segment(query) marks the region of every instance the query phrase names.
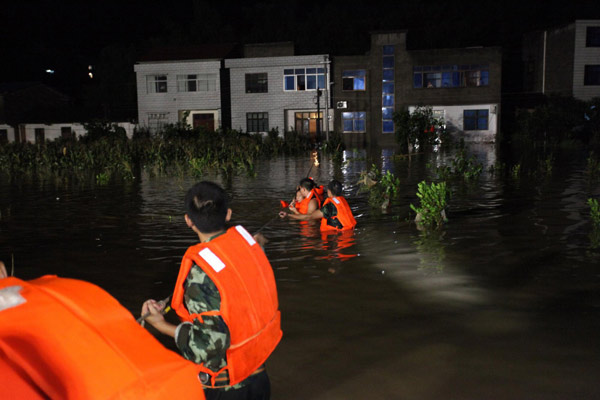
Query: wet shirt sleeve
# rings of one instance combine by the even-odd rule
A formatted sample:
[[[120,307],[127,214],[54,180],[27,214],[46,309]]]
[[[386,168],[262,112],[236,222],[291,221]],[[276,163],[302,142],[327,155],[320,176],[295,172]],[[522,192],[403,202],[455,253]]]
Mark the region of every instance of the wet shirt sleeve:
[[[326,219],[333,217],[337,215],[337,210],[333,203],[329,203],[327,204],[321,208],[321,211],[323,215]]]
[[[196,363],[202,363],[211,370],[217,371],[226,365],[226,351],[230,345],[230,336],[228,328],[220,315],[204,316],[201,324],[196,318],[193,323],[187,322],[179,325],[175,337],[176,345],[185,358]],[[221,298],[217,288],[210,278],[195,264],[191,269],[185,281],[184,302],[191,314],[220,310]]]

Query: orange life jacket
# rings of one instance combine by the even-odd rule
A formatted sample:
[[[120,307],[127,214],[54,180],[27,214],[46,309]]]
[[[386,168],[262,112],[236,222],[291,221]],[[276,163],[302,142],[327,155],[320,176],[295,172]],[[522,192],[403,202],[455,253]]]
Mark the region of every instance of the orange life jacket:
[[[68,400],[99,399],[140,399],[205,398],[202,386],[198,378],[199,366],[167,349],[151,334],[137,323],[134,317],[110,295],[99,287],[84,281],[53,276],[45,276],[34,280],[26,281],[11,277],[0,280],[0,399],[64,399]]]
[[[191,322],[195,319],[202,323],[204,315],[220,315],[229,328],[230,336],[230,346],[226,352],[227,365],[220,370],[215,372],[201,365],[201,370],[211,376],[211,386],[215,386],[216,377],[227,369],[229,377],[229,385],[234,385],[245,379],[264,363],[275,348],[282,337],[276,285],[271,265],[261,247],[241,225],[228,229],[226,233],[213,239],[209,242],[191,246],[184,254],[172,299],[172,307],[183,321]],[[190,314],[185,306],[183,297],[185,280],[194,264],[200,267],[215,284],[221,297],[221,309],[198,314]]]
[[[300,214],[307,214],[310,201],[314,198],[317,202],[317,208],[318,210],[321,206],[321,202],[315,190],[316,189],[312,189],[307,197],[305,197],[302,201],[298,202],[295,203],[295,207]]]
[[[316,195],[318,199],[319,204],[319,208],[321,208],[321,205],[325,203],[324,202],[326,195],[325,187],[322,185],[318,186],[317,186],[312,190],[314,190]]]
[[[344,197],[340,196],[331,198],[327,198],[323,206],[324,206],[330,203],[334,205],[337,211],[337,215],[332,217],[322,219],[320,227],[321,231],[330,230],[346,230],[354,228],[356,224],[356,221],[348,204]],[[343,227],[341,228],[336,227],[334,221],[339,221]]]

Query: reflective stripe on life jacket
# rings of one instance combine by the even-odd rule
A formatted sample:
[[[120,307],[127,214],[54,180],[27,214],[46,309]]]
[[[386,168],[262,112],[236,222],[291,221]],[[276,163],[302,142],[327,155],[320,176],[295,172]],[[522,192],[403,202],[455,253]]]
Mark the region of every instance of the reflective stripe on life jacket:
[[[26,281],[12,277],[0,280],[0,399],[78,399],[157,399],[187,398],[204,399],[203,388],[198,379],[199,366],[167,349],[137,323],[134,317],[113,297],[97,286],[81,280],[45,276],[34,280]]]
[[[230,385],[235,385],[248,377],[266,361],[281,339],[280,316],[275,280],[271,265],[259,244],[254,239],[241,225],[227,230],[225,234],[217,237],[206,243],[202,243],[189,247],[183,258],[172,299],[172,307],[182,320],[191,322],[195,319],[202,323],[202,315],[220,315],[228,327],[230,334],[230,346],[226,352],[226,366],[219,371],[213,371],[201,365],[201,370],[212,377],[211,382],[214,387],[216,378],[223,370],[228,370]],[[186,278],[194,264],[200,267],[214,283],[218,290],[221,298],[221,309],[199,314],[190,314],[184,304],[184,286]]]
[[[322,219],[320,228],[322,231],[327,230],[346,230],[354,228],[356,224],[356,221],[348,204],[344,197],[340,196],[331,198],[327,198],[324,203],[323,207],[328,204],[333,204],[337,210],[337,214],[331,217]],[[341,229],[337,226],[341,224]]]

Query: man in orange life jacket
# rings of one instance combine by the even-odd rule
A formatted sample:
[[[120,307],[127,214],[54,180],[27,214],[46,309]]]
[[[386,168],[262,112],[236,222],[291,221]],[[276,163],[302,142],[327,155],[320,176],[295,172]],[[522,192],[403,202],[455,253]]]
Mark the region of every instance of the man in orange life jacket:
[[[146,320],[160,332],[173,337],[184,357],[199,364],[200,376],[207,399],[270,399],[270,383],[263,364],[281,340],[280,317],[275,280],[271,266],[257,240],[264,239],[250,235],[241,225],[226,230],[225,225],[231,216],[226,194],[222,188],[214,183],[205,181],[197,184],[188,191],[185,198],[186,211],[185,222],[198,236],[200,243],[189,247],[183,258],[173,295],[171,306],[183,322],[177,326],[166,321],[161,312],[164,306],[155,300],[147,300],[143,306],[141,314],[152,313]]]
[[[312,178],[305,178],[300,181],[298,188],[299,192],[305,198],[300,201],[296,200],[289,208],[294,214],[309,214],[320,208],[322,204],[324,194],[321,186],[317,186]]]
[[[342,186],[340,182],[336,180],[332,180],[328,185],[327,192],[328,197],[321,208],[314,211],[308,214],[289,214],[282,210],[279,215],[282,219],[288,216],[293,219],[304,221],[321,219],[321,231],[334,230],[348,230],[355,227],[356,221],[348,204],[344,197],[341,196],[342,192]]]

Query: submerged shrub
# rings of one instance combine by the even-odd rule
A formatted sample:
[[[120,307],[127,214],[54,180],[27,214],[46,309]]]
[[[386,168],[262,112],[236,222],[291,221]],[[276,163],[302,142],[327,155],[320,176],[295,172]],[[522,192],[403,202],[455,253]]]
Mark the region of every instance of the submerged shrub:
[[[427,229],[439,229],[443,223],[447,221],[445,210],[447,203],[448,194],[445,182],[427,184],[424,180],[418,184],[417,196],[420,200],[420,208],[410,204],[410,207],[416,214],[415,222],[421,227]]]

